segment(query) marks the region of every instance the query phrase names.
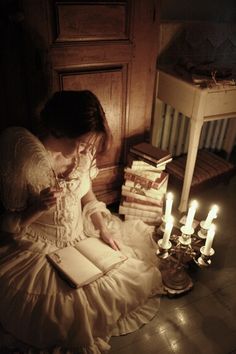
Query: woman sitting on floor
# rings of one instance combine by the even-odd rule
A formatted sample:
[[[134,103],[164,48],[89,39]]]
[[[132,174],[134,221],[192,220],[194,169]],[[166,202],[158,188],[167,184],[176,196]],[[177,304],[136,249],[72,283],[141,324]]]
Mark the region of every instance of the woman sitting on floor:
[[[155,254],[156,248],[152,238],[153,228],[140,221],[122,221],[110,213],[103,202],[98,202],[92,190],[91,181],[97,175],[96,156],[109,150],[111,136],[102,106],[96,96],[89,91],[64,91],[55,93],[48,101],[41,112],[41,129],[36,136],[23,127],[10,127],[1,134],[0,143],[0,197],[5,210],[0,219],[1,237],[5,241],[0,248],[0,348],[16,348],[22,352],[59,353],[76,353],[99,354],[109,349],[109,338],[134,331],[155,316],[158,310],[162,284]],[[129,258],[105,275],[85,286],[74,290],[61,278],[47,259],[46,255],[60,248],[75,244],[88,237],[99,237],[114,249],[119,249]]]

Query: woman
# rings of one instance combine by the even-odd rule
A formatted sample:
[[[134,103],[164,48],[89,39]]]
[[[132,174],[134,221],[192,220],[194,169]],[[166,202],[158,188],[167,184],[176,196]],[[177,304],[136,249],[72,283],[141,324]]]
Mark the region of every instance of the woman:
[[[157,268],[154,245],[152,239],[152,228],[139,221],[135,223],[123,222],[112,215],[102,202],[97,201],[91,189],[91,181],[97,174],[95,161],[96,155],[109,149],[111,137],[102,106],[95,95],[89,91],[64,91],[55,93],[45,106],[41,113],[41,124],[43,128],[37,136],[23,128],[13,127],[3,132],[0,141],[0,192],[2,203],[6,211],[1,217],[0,224],[2,237],[5,241],[0,249],[0,319],[1,327],[0,342],[3,346],[20,349],[25,352],[32,350],[48,353],[59,352],[99,354],[109,349],[108,341],[111,336],[124,334],[135,330],[148,321],[156,314],[162,289],[160,272]],[[128,260],[111,270],[106,275],[79,289],[73,289],[57,274],[45,255],[60,248],[76,244],[87,237],[99,237],[116,250],[120,248],[123,253],[128,256]]]

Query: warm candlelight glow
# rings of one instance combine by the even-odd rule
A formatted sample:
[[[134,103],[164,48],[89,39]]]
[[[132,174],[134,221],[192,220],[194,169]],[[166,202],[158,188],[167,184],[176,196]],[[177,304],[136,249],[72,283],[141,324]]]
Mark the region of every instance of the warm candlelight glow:
[[[189,208],[187,216],[185,225],[186,229],[191,229],[195,214],[198,204],[196,200],[193,200]]]
[[[210,255],[210,252],[212,245],[215,234],[215,230],[216,228],[214,224],[212,223],[210,226],[210,227],[207,233],[207,236],[204,249],[204,254],[206,255]]]
[[[206,219],[204,223],[204,228],[207,229],[209,228],[212,222],[217,216],[218,209],[219,209],[217,205],[213,205],[208,214]]]
[[[173,226],[174,219],[171,215],[166,223],[165,228],[165,229],[163,237],[161,246],[163,247],[161,248],[165,248],[164,249],[168,247],[168,244],[170,237]]]
[[[165,214],[164,218],[165,216],[165,221],[167,222],[171,215],[172,206],[173,202],[173,195],[170,191],[168,194],[167,192],[166,201]]]

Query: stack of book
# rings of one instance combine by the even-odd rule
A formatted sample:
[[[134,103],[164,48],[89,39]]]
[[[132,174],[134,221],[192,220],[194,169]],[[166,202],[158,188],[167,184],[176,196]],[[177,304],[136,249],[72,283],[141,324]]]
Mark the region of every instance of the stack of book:
[[[172,158],[169,152],[153,146],[148,143],[144,142],[133,146],[130,150],[128,157],[128,162],[127,166],[124,170],[124,181],[121,192],[122,198],[119,207],[119,214],[124,215],[125,220],[134,219],[140,219],[148,223],[156,224],[160,223],[163,213],[163,201],[167,190],[168,182],[168,173],[165,172],[166,164],[172,160]]]

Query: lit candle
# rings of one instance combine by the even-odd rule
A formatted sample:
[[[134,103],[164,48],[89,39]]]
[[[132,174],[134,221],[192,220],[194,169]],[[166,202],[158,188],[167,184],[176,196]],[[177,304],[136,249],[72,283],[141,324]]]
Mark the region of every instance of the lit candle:
[[[167,193],[166,201],[165,212],[165,216],[164,216],[166,223],[171,215],[172,206],[173,202],[173,195],[170,191],[169,193]]]
[[[191,206],[189,208],[187,216],[185,225],[186,229],[190,229],[192,228],[192,224],[194,219],[194,217],[198,203],[197,205],[197,201],[193,200],[195,201],[192,201]]]
[[[161,247],[164,249],[168,248],[168,243],[170,238],[171,230],[172,232],[174,218],[170,216],[167,222],[166,222],[164,234],[162,240]]]
[[[210,227],[207,233],[207,236],[204,248],[204,254],[206,255],[210,255],[210,250],[211,250],[214,237],[215,233],[215,225],[212,223],[210,226]]]
[[[213,205],[209,212],[205,221],[204,222],[203,227],[206,229],[208,229],[210,226],[214,218],[215,219],[217,216],[218,207],[217,205]]]

